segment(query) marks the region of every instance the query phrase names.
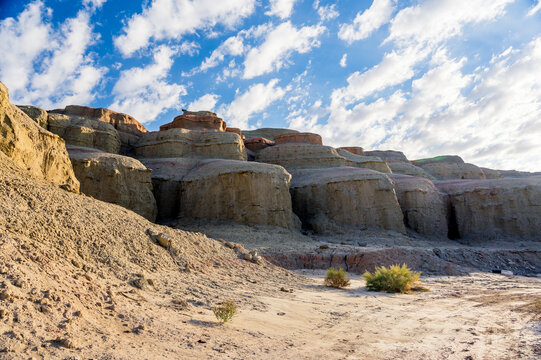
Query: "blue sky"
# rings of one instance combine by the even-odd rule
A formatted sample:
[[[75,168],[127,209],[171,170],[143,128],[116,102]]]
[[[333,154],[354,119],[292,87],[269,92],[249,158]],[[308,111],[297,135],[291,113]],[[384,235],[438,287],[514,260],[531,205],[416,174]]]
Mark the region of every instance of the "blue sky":
[[[145,1],[85,0],[0,1],[0,80],[8,86],[13,103],[36,105],[48,109],[74,104],[108,108],[131,114],[153,131],[185,109],[216,111],[232,128],[285,127],[320,133],[327,145],[402,150],[411,159],[444,154],[459,154],[467,161],[489,167],[505,169],[541,170],[541,3],[535,0],[430,0],[408,1],[380,0],[149,0]]]

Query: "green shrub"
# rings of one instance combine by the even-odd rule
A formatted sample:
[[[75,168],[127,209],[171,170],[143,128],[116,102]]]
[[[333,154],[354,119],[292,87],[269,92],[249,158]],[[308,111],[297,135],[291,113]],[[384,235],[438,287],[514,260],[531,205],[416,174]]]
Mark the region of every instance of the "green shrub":
[[[217,319],[223,323],[224,323],[232,319],[232,318],[235,314],[237,310],[237,307],[234,301],[230,300],[226,300],[217,306],[213,307],[212,310],[214,313]]]
[[[349,286],[350,280],[346,272],[345,273],[341,267],[338,271],[333,268],[331,268],[326,271],[324,282],[325,286],[336,288],[343,288]]]
[[[393,293],[399,292],[402,293],[408,293],[417,286],[416,290],[428,290],[428,289],[420,287],[420,272],[412,272],[404,263],[402,266],[398,265],[391,265],[388,269],[384,266],[376,267],[374,274],[367,271],[363,275],[363,277],[366,281],[366,285],[369,290]]]

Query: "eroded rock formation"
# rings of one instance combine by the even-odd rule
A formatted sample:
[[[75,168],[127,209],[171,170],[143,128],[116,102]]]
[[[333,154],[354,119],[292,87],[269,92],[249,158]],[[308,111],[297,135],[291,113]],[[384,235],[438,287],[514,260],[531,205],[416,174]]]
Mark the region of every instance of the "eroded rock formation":
[[[254,130],[242,130],[242,133],[245,137],[245,139],[257,138],[260,137],[265,138],[269,140],[274,141],[276,136],[283,134],[294,133],[298,133],[298,131],[290,129],[272,128],[261,128]]]
[[[350,151],[343,148],[339,148],[335,150],[337,150],[338,154],[346,159],[345,164],[347,166],[364,168],[368,168],[379,172],[386,173],[391,173],[391,170],[387,162],[378,157],[374,156],[370,156],[358,155]]]
[[[182,129],[205,131],[226,132],[226,123],[214,113],[205,111],[199,112],[191,112],[184,110],[183,114],[178,116],[170,123],[160,126],[160,131],[164,131],[177,128]]]
[[[447,223],[447,204],[443,195],[429,179],[398,174],[390,174],[389,176],[395,184],[395,190],[404,218],[405,226],[421,234],[430,236],[447,237],[448,232]]]
[[[449,229],[451,238],[462,238],[472,236],[522,236],[541,241],[541,177],[536,177],[517,178],[513,179],[509,178],[485,180],[461,180],[436,182],[437,188],[448,196],[449,216]]]
[[[339,150],[343,150],[347,151],[356,155],[365,155],[364,153],[364,149],[361,147],[351,146],[347,146],[349,147],[340,147],[336,149]]]
[[[17,165],[27,170],[34,176],[45,179],[74,192],[79,192],[79,184],[73,172],[72,166],[65,148],[64,140],[41,127],[21,110],[14,105],[10,104],[8,90],[0,81],[0,151],[7,155]]]
[[[435,178],[423,169],[412,164],[402,152],[398,151],[388,150],[384,151],[380,150],[373,151],[365,151],[365,155],[370,156],[376,156],[380,158],[386,162],[393,173],[401,174],[406,175],[417,177],[422,177],[430,179],[435,181]]]
[[[395,194],[393,184],[387,176],[372,170],[348,167],[333,167],[335,168],[294,170],[292,174],[291,191],[294,211],[299,217],[305,226],[319,233],[336,232],[343,228],[353,227],[357,229],[374,228],[393,230],[401,233],[405,233],[402,213]]]
[[[43,128],[46,129],[48,128],[48,114],[45,110],[38,107],[26,105],[18,105],[16,106],[20,109],[39,125]]]
[[[322,145],[322,139],[320,135],[312,133],[286,133],[275,136],[274,140],[277,145],[280,144],[298,143],[307,144]]]
[[[412,162],[414,165],[420,167],[439,180],[464,179],[486,179],[486,177],[482,170],[478,166],[464,162],[459,156],[454,155],[452,156],[440,156],[431,158],[416,160]]]
[[[103,152],[90,148],[67,146],[68,151],[75,174],[81,185],[81,192],[100,200],[122,206],[135,212],[151,221],[156,220],[157,208],[152,190],[151,171],[137,160],[130,157]]]

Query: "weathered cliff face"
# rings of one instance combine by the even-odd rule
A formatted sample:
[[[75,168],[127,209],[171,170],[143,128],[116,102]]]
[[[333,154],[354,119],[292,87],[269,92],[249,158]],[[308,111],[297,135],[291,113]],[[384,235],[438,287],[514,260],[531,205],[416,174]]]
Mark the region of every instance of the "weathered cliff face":
[[[67,146],[68,152],[77,178],[81,185],[81,192],[100,200],[122,206],[135,212],[151,221],[156,220],[157,208],[152,189],[151,171],[137,160],[129,157],[102,152],[95,149],[81,147]]]
[[[307,144],[322,145],[322,139],[320,135],[312,133],[286,133],[275,136],[274,140],[276,144],[281,144],[300,143]]]
[[[403,152],[391,150],[374,150],[370,151],[364,151],[365,156],[376,156],[387,162],[409,162],[409,161]]]
[[[336,149],[339,150],[344,150],[356,155],[361,155],[361,156],[365,155],[364,150],[362,147],[353,146],[350,146],[346,147],[340,147]]]
[[[121,143],[121,150],[122,154],[131,152],[131,148],[143,134],[147,133],[147,129],[133,117],[122,113],[118,113],[108,109],[102,108],[94,108],[83,106],[71,105],[63,109],[57,109],[48,112],[51,114],[63,114],[74,119],[85,119],[99,121],[112,125],[116,130]]]
[[[121,142],[117,132],[112,125],[100,121],[56,113],[51,113],[48,117],[48,126],[49,130],[63,138],[67,144],[77,146],[95,148],[109,153],[118,154],[121,148]]]
[[[272,128],[260,128],[262,129],[250,130],[242,130],[242,134],[244,135],[246,140],[253,138],[258,138],[260,137],[265,138],[271,141],[275,141],[275,137],[282,134],[294,133],[298,133],[298,131],[290,129]]]
[[[39,125],[43,128],[46,129],[48,128],[48,114],[45,110],[38,107],[27,105],[18,105],[16,106],[20,109],[33,120]]]
[[[160,131],[164,131],[177,128],[180,129],[196,130],[201,131],[205,131],[226,132],[226,123],[220,118],[214,115],[200,115],[195,113],[193,114],[186,114],[180,115],[174,118],[174,120],[170,123],[160,126]]]
[[[179,217],[183,218],[232,221],[249,225],[261,224],[293,229],[297,227],[298,220],[292,211],[289,189],[290,175],[281,167],[272,165],[232,160],[214,159],[203,160],[192,158],[162,158],[160,159],[141,159],[144,164],[153,170],[153,183],[159,211],[158,220],[166,220]]]
[[[299,169],[311,169],[346,166],[346,159],[338,154],[336,150],[329,146],[323,146],[319,145],[294,143],[288,144],[287,143],[266,148],[258,152],[255,157],[256,161],[279,165],[284,167],[289,171]]]
[[[488,168],[481,167],[480,169],[482,170],[487,180],[488,179],[495,179],[502,178],[504,177],[502,173],[498,170],[496,170]]]
[[[257,137],[259,138],[252,138],[245,140],[244,141],[244,142],[246,149],[251,151],[255,153],[268,147],[276,145],[275,144],[275,142],[261,137]]]
[[[371,169],[379,172],[386,173],[391,173],[391,169],[387,163],[381,159],[375,156],[371,156],[357,155],[343,148],[339,148],[335,150],[339,153],[338,154],[346,159],[345,166],[365,168]]]
[[[265,164],[228,160],[215,159],[202,161],[181,180],[180,217],[203,219],[231,220],[236,222],[250,225],[261,224],[278,226],[290,229],[294,228],[293,216],[291,208],[291,200],[289,192],[289,184],[291,177],[282,167]]]
[[[0,81],[0,151],[7,155],[17,165],[27,170],[34,176],[45,179],[74,192],[79,192],[79,183],[74,174],[65,146],[64,140],[41,127],[17,107],[9,102],[8,90]]]
[[[347,167],[334,167],[336,168],[294,170],[292,174],[291,191],[294,211],[299,217],[305,226],[319,233],[334,232],[344,227],[351,227],[359,229],[370,228],[378,228],[405,233],[405,229],[401,210],[397,200],[391,180],[384,174],[367,169]]]
[[[376,156],[380,158],[387,163],[392,173],[394,173],[418,177],[423,177],[428,179],[435,180],[435,178],[431,175],[421,168],[414,165],[410,162],[402,152],[398,151],[388,150],[384,151],[380,150],[376,150],[374,151],[365,151],[365,155],[372,156]]]
[[[389,176],[395,184],[395,190],[404,218],[404,222],[407,227],[423,235],[443,237],[447,237],[448,233],[446,213],[447,209],[447,205],[444,196],[429,179],[398,174],[390,174]]]
[[[150,158],[172,158],[183,157],[206,158],[216,158],[240,160],[246,160],[247,158],[244,142],[238,134],[227,132],[219,132],[201,131],[175,128],[170,130],[155,132],[150,132],[141,137],[140,141],[135,146],[135,153],[137,157]]]
[[[541,176],[517,179],[508,178],[487,180],[468,180],[442,181],[436,182],[437,188],[448,196],[450,235],[453,238],[462,238],[472,236],[521,236],[536,240],[541,241]]]
[[[486,177],[482,170],[478,166],[464,162],[459,156],[439,156],[434,158],[416,160],[412,162],[415,166],[420,167],[439,180],[464,179],[486,179]]]

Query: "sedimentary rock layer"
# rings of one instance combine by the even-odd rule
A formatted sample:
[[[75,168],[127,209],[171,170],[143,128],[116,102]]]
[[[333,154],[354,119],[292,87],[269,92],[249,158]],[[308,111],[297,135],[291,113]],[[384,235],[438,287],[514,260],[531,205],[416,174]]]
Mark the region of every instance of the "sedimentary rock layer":
[[[448,196],[450,234],[451,238],[461,238],[471,236],[496,236],[500,235],[513,236],[522,236],[541,241],[541,176],[522,178],[509,178],[485,180],[464,180],[436,182],[437,188]]]
[[[48,128],[48,114],[45,110],[38,107],[26,105],[18,105],[16,106],[20,109],[39,125],[43,128],[46,129]]]
[[[429,179],[398,174],[390,174],[389,176],[395,184],[395,190],[404,218],[404,222],[407,227],[423,235],[446,237],[448,232],[446,215],[447,205],[444,196]]]
[[[247,157],[243,141],[239,135],[234,133],[201,131],[182,129],[172,129],[164,131],[146,133],[135,146],[135,153],[137,157],[152,158],[173,158],[180,157],[213,158],[241,160],[246,160]]]
[[[272,128],[260,128],[262,129],[250,130],[242,130],[242,134],[246,137],[244,138],[247,139],[262,137],[272,141],[274,141],[276,136],[283,134],[292,133],[298,133],[298,131],[290,129]]]
[[[80,147],[68,146],[68,152],[77,178],[81,185],[81,192],[100,200],[122,206],[135,212],[151,221],[156,220],[157,208],[152,189],[151,171],[137,160],[129,157],[102,152],[95,149]]]
[[[225,132],[226,128],[226,123],[220,118],[216,116],[208,115],[185,114],[177,116],[171,123],[160,126],[160,131],[163,131],[176,128],[183,129],[195,130],[204,131],[208,131]]]
[[[325,146],[310,144],[291,143],[272,146],[264,149],[258,152],[255,157],[256,161],[274,164],[283,166],[289,171],[297,169],[324,168],[346,166],[346,159],[338,154],[336,150],[329,146]]]
[[[43,178],[72,191],[79,192],[79,183],[74,174],[65,146],[64,140],[41,127],[17,107],[9,102],[8,90],[0,81],[0,151],[7,155],[17,165],[29,171],[32,175]]]
[[[344,165],[353,167],[368,168],[379,172],[386,173],[391,173],[391,169],[387,163],[378,157],[374,156],[370,156],[358,155],[350,152],[350,151],[343,148],[338,148],[336,150],[340,156],[344,157],[346,161],[345,161]]]
[[[427,172],[439,180],[464,179],[486,179],[485,175],[481,169],[475,165],[466,163],[458,156],[440,156],[433,158],[416,160],[412,162],[415,166],[423,168]]]
[[[372,170],[348,167],[334,167],[336,168],[294,170],[292,174],[291,191],[294,211],[299,217],[305,226],[310,228],[319,233],[333,232],[342,227],[353,227],[359,229],[368,228],[379,228],[405,233],[405,229],[402,215],[394,190],[393,184],[387,176]]]
[[[322,145],[322,139],[320,135],[312,133],[288,133],[284,134],[276,135],[274,140],[276,144],[301,143],[306,144]]]

